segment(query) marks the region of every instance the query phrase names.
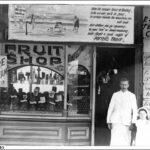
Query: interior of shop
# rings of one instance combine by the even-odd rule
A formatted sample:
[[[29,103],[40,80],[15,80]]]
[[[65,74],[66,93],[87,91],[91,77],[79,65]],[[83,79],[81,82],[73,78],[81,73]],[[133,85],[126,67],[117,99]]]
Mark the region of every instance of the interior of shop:
[[[96,70],[96,105],[95,122],[95,145],[100,146],[107,146],[109,145],[110,137],[110,132],[107,126],[106,122],[107,112],[109,105],[110,100],[113,93],[119,90],[119,81],[121,77],[125,77],[129,79],[130,83],[129,91],[134,92],[134,86],[135,66],[135,50],[130,48],[107,48],[97,47]]]

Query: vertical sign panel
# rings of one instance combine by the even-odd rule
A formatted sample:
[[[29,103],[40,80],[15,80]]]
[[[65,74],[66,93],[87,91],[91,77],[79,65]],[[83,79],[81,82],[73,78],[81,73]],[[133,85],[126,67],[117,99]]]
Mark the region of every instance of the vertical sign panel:
[[[7,57],[5,56],[0,56],[0,87],[7,87],[8,86],[7,75]]]

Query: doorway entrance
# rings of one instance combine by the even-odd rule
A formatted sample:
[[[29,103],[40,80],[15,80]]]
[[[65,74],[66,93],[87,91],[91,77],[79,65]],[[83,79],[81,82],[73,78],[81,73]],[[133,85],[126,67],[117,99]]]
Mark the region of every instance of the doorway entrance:
[[[107,127],[106,120],[109,103],[111,99],[112,94],[120,89],[119,84],[119,82],[120,78],[125,77],[129,79],[130,83],[130,85],[129,90],[134,93],[135,93],[135,49],[133,48],[107,48],[97,47],[96,54],[96,96],[95,125],[95,145],[100,146],[108,146],[110,141],[110,132],[108,128]]]

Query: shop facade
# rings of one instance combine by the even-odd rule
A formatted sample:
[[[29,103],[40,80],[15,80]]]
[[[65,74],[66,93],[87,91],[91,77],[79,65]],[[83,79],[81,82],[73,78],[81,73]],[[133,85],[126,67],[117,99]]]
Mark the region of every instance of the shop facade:
[[[69,20],[70,14],[61,19],[60,13],[54,16],[45,13],[47,17],[38,15],[42,12],[36,12],[37,6],[32,7],[35,11],[33,16],[33,11],[29,16],[27,7],[13,6],[5,5],[1,7],[1,17],[6,19],[1,21],[2,30],[1,35],[1,50],[0,54],[1,64],[1,81],[0,124],[0,128],[1,132],[0,141],[2,145],[40,145],[44,146],[49,145],[77,145],[95,145],[95,116],[101,114],[105,114],[107,107],[108,102],[100,101],[98,95],[100,84],[99,80],[101,76],[101,72],[105,71],[106,74],[112,72],[114,77],[116,72],[121,77],[123,72],[130,78],[131,84],[131,90],[136,94],[138,106],[142,106],[142,95],[143,91],[142,82],[142,56],[143,51],[142,30],[143,12],[142,7],[132,6],[126,6],[126,8],[121,6],[79,6],[87,8],[85,10],[90,13],[91,20],[81,19],[83,15],[79,14],[74,18],[76,23],[69,23],[74,19]],[[63,6],[55,5],[53,11],[58,11]],[[73,9],[76,10],[77,6],[64,6],[69,10]],[[100,24],[98,20],[100,15],[104,20],[104,24]],[[111,19],[115,20],[111,25],[107,23]],[[49,18],[54,21],[49,24]],[[40,21],[45,21],[45,27]],[[117,16],[114,19],[111,15]],[[105,109],[100,105],[106,106]],[[122,15],[127,16],[123,18]],[[77,20],[80,18],[79,23]],[[105,32],[103,27],[106,28]],[[89,33],[84,35],[85,32]],[[7,33],[8,26],[8,35]]]

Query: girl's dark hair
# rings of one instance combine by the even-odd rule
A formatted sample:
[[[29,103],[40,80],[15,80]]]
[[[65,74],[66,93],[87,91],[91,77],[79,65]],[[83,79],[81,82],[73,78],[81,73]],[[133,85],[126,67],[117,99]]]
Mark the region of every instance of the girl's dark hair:
[[[141,109],[138,111],[138,115],[141,111],[143,111],[147,114],[146,118],[148,121],[148,113],[145,109]],[[139,120],[139,115],[138,118]]]

